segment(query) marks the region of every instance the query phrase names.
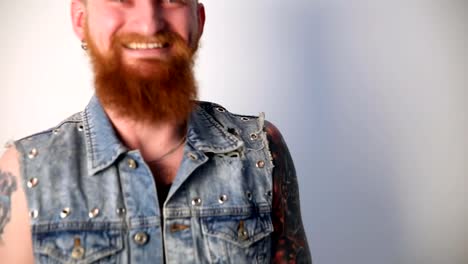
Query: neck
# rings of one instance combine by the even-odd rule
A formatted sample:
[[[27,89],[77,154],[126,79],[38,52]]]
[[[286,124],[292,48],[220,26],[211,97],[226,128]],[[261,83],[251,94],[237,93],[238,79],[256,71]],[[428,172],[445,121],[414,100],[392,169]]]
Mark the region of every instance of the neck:
[[[138,149],[145,160],[148,161],[155,160],[167,153],[172,148],[177,145],[186,134],[186,121],[161,121],[157,122],[145,121],[137,121],[127,118],[119,116],[110,109],[105,109],[105,111],[108,115],[118,135],[122,141],[128,148],[133,150]]]

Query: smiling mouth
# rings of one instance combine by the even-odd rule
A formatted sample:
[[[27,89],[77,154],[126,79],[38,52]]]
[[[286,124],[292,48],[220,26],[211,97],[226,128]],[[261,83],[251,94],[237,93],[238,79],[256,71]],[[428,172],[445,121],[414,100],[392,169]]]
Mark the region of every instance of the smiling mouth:
[[[169,43],[154,42],[146,43],[134,42],[130,42],[132,43],[124,44],[124,48],[125,47],[132,50],[143,50],[156,49],[160,49],[169,47]]]

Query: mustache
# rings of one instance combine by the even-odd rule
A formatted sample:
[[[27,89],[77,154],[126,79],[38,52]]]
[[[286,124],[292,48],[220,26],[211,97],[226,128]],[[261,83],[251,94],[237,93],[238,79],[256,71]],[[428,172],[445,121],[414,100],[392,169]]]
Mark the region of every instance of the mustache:
[[[173,32],[167,31],[163,31],[156,34],[152,36],[146,36],[136,33],[127,33],[116,36],[113,40],[114,44],[121,45],[128,45],[131,43],[159,43],[165,46],[171,46],[176,44],[179,45],[184,42],[183,38],[178,34]]]

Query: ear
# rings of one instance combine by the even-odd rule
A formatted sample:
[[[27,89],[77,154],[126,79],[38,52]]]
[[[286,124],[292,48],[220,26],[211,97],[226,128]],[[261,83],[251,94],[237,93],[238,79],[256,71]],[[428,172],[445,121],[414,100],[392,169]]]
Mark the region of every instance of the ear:
[[[85,33],[86,9],[86,5],[83,0],[72,0],[71,3],[71,16],[73,29],[77,37],[82,41],[84,40],[85,36],[84,31]]]
[[[203,33],[205,22],[206,17],[205,14],[205,9],[203,4],[202,3],[198,3],[197,9],[198,15],[198,36],[200,39]]]

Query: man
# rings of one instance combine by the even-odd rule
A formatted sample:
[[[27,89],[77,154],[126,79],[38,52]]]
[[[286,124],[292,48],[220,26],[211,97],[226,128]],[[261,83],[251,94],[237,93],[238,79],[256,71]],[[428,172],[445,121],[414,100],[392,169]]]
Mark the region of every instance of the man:
[[[94,70],[96,94],[85,109],[52,128],[17,141],[6,152],[0,161],[0,258],[3,263],[125,263],[311,263],[310,255],[301,219],[297,181],[291,157],[278,130],[261,117],[233,115],[220,105],[196,101],[197,91],[192,66],[205,21],[204,5],[193,0],[71,0],[72,27],[89,56]]]

